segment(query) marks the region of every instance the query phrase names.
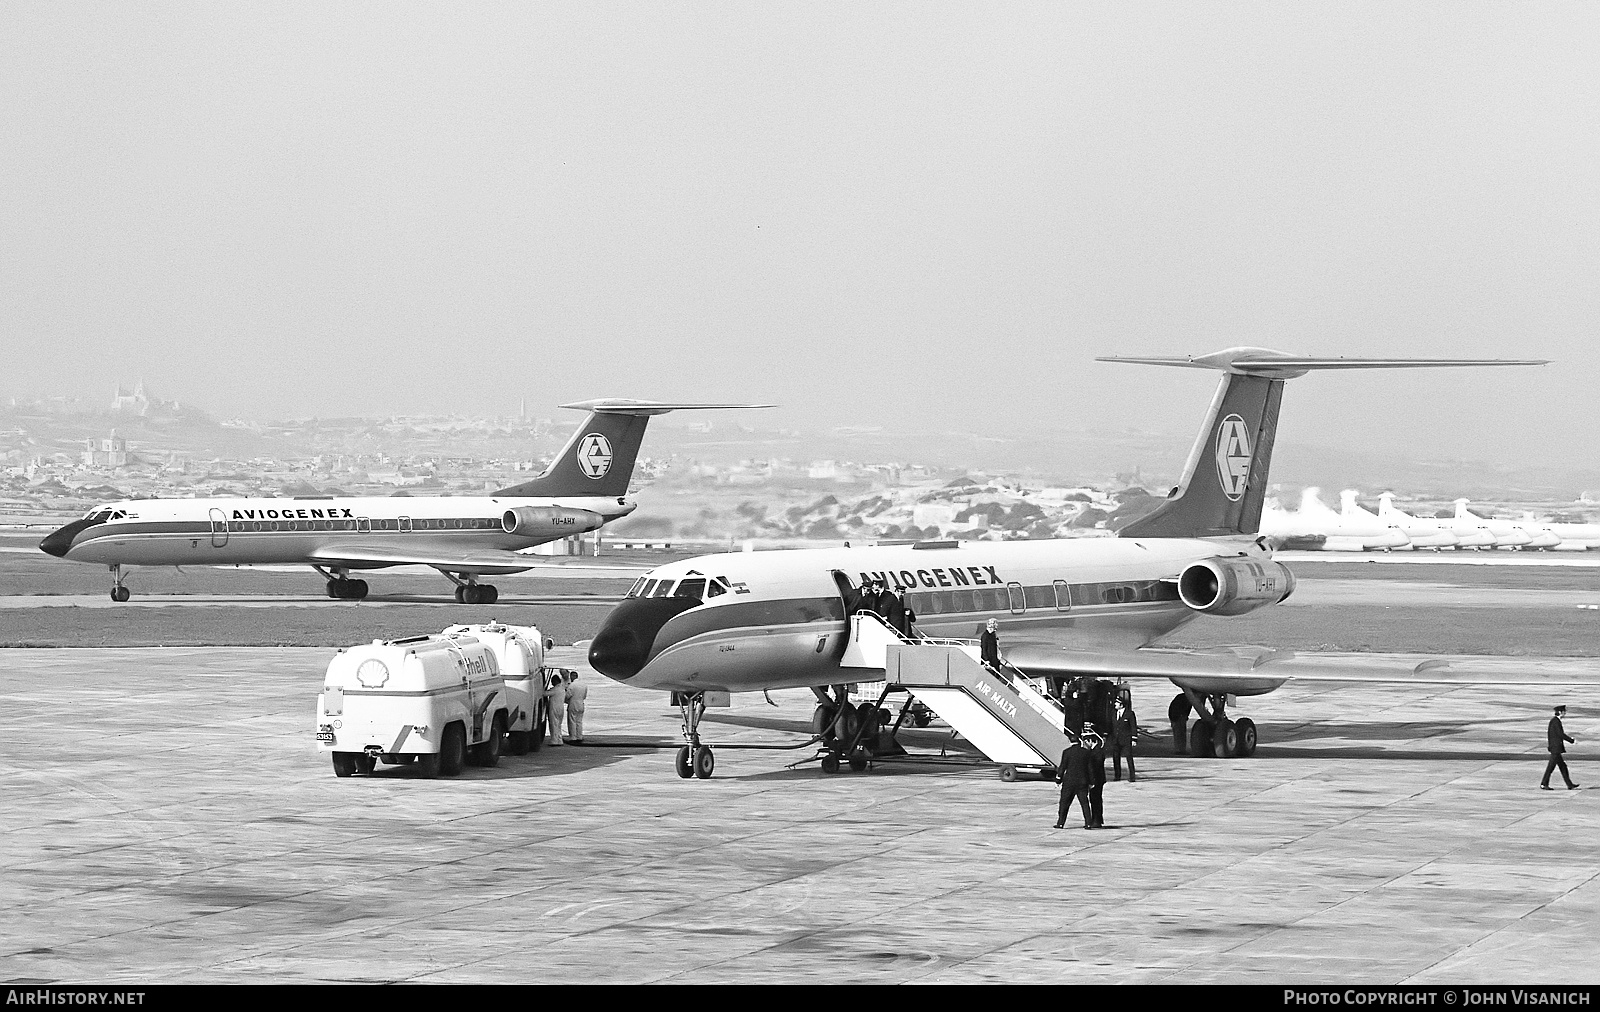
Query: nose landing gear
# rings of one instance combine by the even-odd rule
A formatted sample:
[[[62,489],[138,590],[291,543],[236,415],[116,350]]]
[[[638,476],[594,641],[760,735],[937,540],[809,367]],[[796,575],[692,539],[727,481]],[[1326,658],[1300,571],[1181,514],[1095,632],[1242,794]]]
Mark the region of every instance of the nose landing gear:
[[[128,601],[131,596],[131,592],[123,583],[126,575],[121,564],[113,564],[108,567],[113,577],[113,586],[110,592],[110,598],[115,602],[122,603]]]
[[[698,725],[704,713],[705,702],[703,693],[696,692],[673,693],[683,719],[683,735],[688,743],[678,750],[675,762],[675,771],[680,778],[710,779],[714,770],[715,760],[713,750],[699,741]]]

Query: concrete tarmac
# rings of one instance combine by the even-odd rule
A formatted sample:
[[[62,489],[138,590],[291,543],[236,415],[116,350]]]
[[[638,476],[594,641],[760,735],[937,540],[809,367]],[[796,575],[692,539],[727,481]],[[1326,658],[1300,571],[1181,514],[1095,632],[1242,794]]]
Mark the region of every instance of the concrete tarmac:
[[[313,742],[315,698],[330,650],[314,648],[0,650],[0,684],[9,719],[0,752],[0,979],[9,982],[1160,982],[1337,983],[1600,982],[1599,795],[1590,790],[1539,792],[1552,689],[1389,685],[1295,687],[1239,704],[1261,727],[1263,745],[1251,760],[1172,758],[1163,724],[1171,688],[1135,686],[1144,733],[1137,784],[1108,784],[1106,830],[1054,829],[1055,785],[1000,782],[992,766],[887,765],[829,777],[801,751],[718,750],[714,779],[679,781],[671,769],[679,719],[660,694],[635,691],[589,672],[588,745],[553,748],[432,782],[397,768],[340,780]],[[708,714],[706,737],[728,745],[803,741],[814,700],[802,690],[746,698]],[[1600,776],[1582,743],[1599,723],[1576,696],[1567,729],[1581,740],[1569,762],[1579,782]],[[949,735],[935,726],[907,743],[935,753]],[[567,648],[550,663],[581,667],[581,654]]]

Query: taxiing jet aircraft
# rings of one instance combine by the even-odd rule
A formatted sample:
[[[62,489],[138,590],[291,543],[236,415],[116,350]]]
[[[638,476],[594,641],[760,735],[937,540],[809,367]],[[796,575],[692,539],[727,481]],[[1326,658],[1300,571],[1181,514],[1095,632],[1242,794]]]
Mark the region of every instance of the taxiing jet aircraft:
[[[105,504],[43,538],[39,548],[52,556],[109,566],[113,601],[128,601],[125,567],[261,564],[306,564],[325,577],[330,598],[362,599],[369,593],[365,579],[352,579],[349,573],[401,565],[433,566],[456,584],[457,602],[484,605],[496,601],[499,591],[480,577],[532,570],[539,562],[521,550],[595,529],[636,509],[627,497],[628,487],[649,417],[676,410],[757,408],[771,405],[666,403],[603,398],[562,406],[591,412],[543,475],[481,497],[329,497],[130,500]]]
[[[678,775],[710,776],[712,757],[696,731],[707,693],[810,686],[819,698],[818,722],[826,727],[829,685],[843,703],[842,683],[863,681],[864,669],[840,665],[851,645],[847,603],[858,582],[877,577],[903,589],[921,635],[968,638],[990,618],[998,620],[1005,662],[1036,678],[1145,677],[1170,680],[1182,690],[1173,707],[1200,718],[1188,740],[1216,754],[1249,755],[1255,747],[1254,723],[1227,717],[1226,699],[1270,692],[1291,680],[1390,680],[1464,684],[1502,680],[1456,670],[1440,658],[1394,672],[1347,666],[1255,647],[1223,653],[1141,649],[1199,615],[1237,616],[1280,602],[1294,591],[1294,578],[1258,532],[1284,383],[1313,370],[1543,364],[1535,361],[1304,358],[1264,349],[1235,348],[1198,358],[1111,358],[1106,361],[1217,370],[1224,374],[1179,486],[1154,511],[1124,527],[1114,539],[930,542],[912,545],[718,554],[663,565],[645,574],[606,618],[589,646],[594,669],[626,685],[676,692],[687,742],[679,754]]]

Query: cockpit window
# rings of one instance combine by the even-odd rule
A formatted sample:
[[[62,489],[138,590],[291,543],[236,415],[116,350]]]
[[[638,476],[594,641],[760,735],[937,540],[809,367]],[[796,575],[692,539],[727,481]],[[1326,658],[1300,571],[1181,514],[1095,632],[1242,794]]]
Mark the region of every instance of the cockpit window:
[[[109,520],[112,516],[112,510],[104,508],[98,508],[86,515],[85,519],[99,523]]]
[[[637,596],[642,598],[650,596],[653,589],[655,588],[657,581],[653,579],[647,579],[639,590]]]
[[[635,598],[640,596],[641,588],[646,584],[646,578],[640,577],[634,583],[625,596],[629,598]]]
[[[728,592],[727,582],[726,578],[720,577],[714,577],[708,585],[705,597],[708,599],[713,597],[720,596]]]
[[[649,596],[656,598],[662,598],[670,596],[674,581],[672,580],[661,580],[657,585],[654,591]]]
[[[691,598],[697,600],[701,600],[706,587],[706,581],[702,578],[684,579],[678,586],[674,596],[678,598]]]

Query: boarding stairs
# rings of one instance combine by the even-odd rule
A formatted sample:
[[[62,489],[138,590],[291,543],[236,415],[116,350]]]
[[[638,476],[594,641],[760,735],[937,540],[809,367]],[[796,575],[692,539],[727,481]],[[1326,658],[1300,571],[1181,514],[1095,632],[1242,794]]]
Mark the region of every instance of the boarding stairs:
[[[1018,767],[1053,771],[1068,743],[1063,729],[1064,713],[1058,702],[1030,682],[1022,671],[1003,662],[998,670],[982,663],[979,643],[972,640],[903,637],[870,611],[851,616],[851,637],[840,666],[881,669],[887,691],[904,691],[921,700],[990,760],[1003,765],[1002,776],[1010,780]]]

